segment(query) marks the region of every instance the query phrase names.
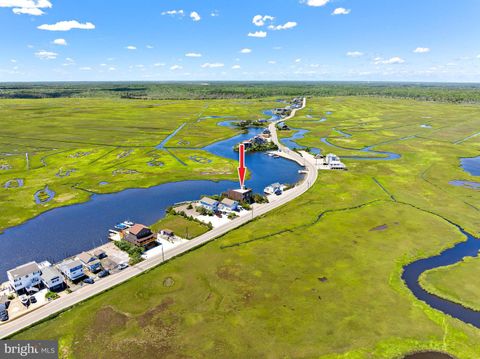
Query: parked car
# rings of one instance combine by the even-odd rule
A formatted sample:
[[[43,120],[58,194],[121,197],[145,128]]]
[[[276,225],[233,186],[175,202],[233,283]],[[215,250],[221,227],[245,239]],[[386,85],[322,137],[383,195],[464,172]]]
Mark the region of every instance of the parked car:
[[[35,296],[31,296],[30,299],[30,301],[32,304],[37,303],[37,300]]]
[[[117,267],[120,271],[121,270],[125,269],[130,266],[129,265],[128,263],[121,263],[120,264],[119,263]]]
[[[98,272],[98,277],[101,278],[103,278],[111,274],[110,273],[108,270],[104,270],[102,271],[99,273]]]
[[[25,295],[21,295],[19,298],[21,302],[24,306],[28,306],[30,303],[29,297]]]
[[[94,284],[94,279],[90,277],[88,277],[84,279],[83,282],[87,284]]]
[[[7,311],[5,310],[0,312],[0,321],[4,322],[5,321],[9,320],[9,316]]]

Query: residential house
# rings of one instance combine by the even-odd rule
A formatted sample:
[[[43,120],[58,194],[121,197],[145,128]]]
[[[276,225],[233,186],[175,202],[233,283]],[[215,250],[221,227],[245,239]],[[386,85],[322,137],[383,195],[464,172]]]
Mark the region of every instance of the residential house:
[[[11,270],[7,271],[7,276],[10,284],[13,289],[18,293],[24,293],[29,292],[31,288],[37,286],[41,285],[41,271],[39,265],[35,262],[30,262],[23,265],[17,267]]]
[[[325,162],[327,166],[331,169],[346,169],[346,168],[345,164],[342,163],[339,157],[333,154],[328,154],[325,158]]]
[[[65,287],[65,281],[63,275],[56,268],[49,266],[51,267],[44,267],[42,270],[41,278],[44,285],[48,290],[53,291],[60,291],[64,289]]]
[[[142,224],[135,224],[130,228],[129,228],[125,236],[125,240],[139,247],[148,248],[155,246],[156,241],[156,237],[154,233],[149,228]]]
[[[105,251],[101,249],[96,249],[93,253],[93,255],[99,259],[102,259],[107,257],[107,255]]]
[[[199,202],[200,206],[201,206],[210,211],[215,212],[218,210],[219,202],[211,198],[207,197],[203,197]]]
[[[227,212],[234,211],[238,211],[238,207],[239,205],[238,201],[232,200],[228,198],[224,198],[220,203],[220,207],[222,211]]]
[[[252,202],[252,198],[253,192],[252,194],[252,189],[236,189],[234,190],[228,190],[224,195],[228,198],[235,201],[240,202],[245,202],[250,203]]]
[[[61,271],[66,277],[72,281],[75,281],[85,276],[82,262],[80,260],[76,259],[77,260],[67,260],[59,264],[58,266]]]
[[[102,268],[101,263],[96,256],[93,255],[87,252],[83,252],[76,256],[82,263],[86,269],[88,269],[90,272],[95,273],[101,270]]]

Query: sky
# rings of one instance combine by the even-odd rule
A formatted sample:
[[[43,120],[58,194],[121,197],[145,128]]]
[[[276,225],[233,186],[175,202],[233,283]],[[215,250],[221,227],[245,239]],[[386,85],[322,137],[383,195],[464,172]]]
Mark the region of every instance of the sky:
[[[137,0],[133,1],[79,0],[0,0],[0,82],[33,81],[191,81],[264,80],[466,82],[480,82],[480,0],[178,0]]]

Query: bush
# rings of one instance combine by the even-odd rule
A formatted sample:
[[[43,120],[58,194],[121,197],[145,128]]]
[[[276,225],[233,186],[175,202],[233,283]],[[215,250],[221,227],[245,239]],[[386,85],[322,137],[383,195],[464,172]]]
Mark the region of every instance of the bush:
[[[193,205],[190,203],[187,207],[188,211],[189,210],[193,209]]]
[[[256,203],[262,204],[263,203],[268,203],[268,201],[267,197],[260,194],[254,194],[252,197],[253,202]]]
[[[229,218],[227,219],[236,219],[234,218],[238,217],[236,213],[232,212],[230,213],[229,213],[227,217]]]
[[[49,291],[45,294],[45,298],[48,300],[54,300],[59,298],[59,295],[57,293],[50,291]]]
[[[127,241],[123,240],[119,241],[115,241],[115,245],[121,250],[129,254],[130,259],[129,262],[130,265],[134,265],[142,261],[143,260],[142,255],[144,251],[143,249],[132,244]]]

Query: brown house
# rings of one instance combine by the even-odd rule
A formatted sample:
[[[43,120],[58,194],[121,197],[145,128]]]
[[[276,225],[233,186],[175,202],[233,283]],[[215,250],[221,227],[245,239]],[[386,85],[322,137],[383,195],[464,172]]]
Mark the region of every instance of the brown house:
[[[231,200],[239,202],[244,202],[251,203],[252,201],[252,189],[237,189],[233,190],[228,190],[225,194],[226,197]]]
[[[125,240],[137,246],[146,248],[153,247],[156,241],[156,236],[149,228],[142,224],[136,224],[129,228],[125,236]]]

